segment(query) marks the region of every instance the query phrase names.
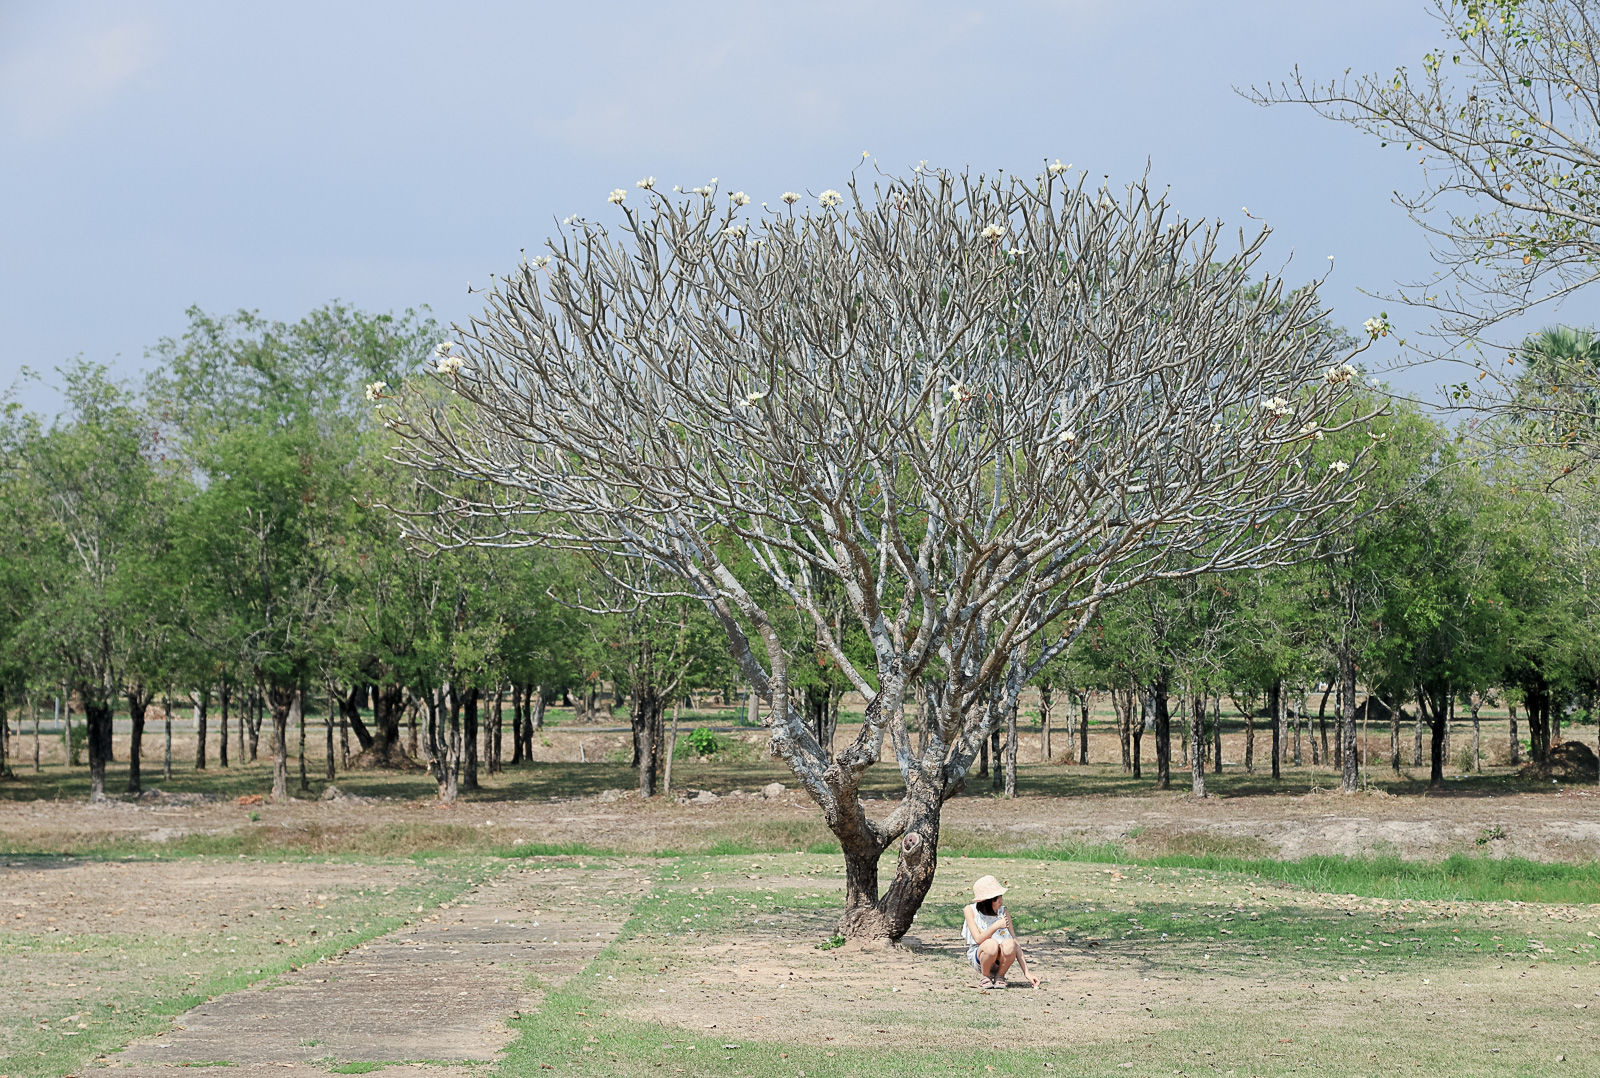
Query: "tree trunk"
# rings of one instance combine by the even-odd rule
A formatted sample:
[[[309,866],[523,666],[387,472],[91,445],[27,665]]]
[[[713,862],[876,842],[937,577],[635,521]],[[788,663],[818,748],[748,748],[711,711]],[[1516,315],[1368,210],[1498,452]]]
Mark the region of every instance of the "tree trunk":
[[[393,769],[411,769],[417,766],[413,755],[408,754],[402,744],[402,722],[407,712],[405,686],[391,683],[371,686],[372,722],[370,728],[360,719],[360,707],[369,688],[365,685],[358,686],[348,697],[341,696],[339,706],[342,717],[349,723],[362,749],[348,766]],[[412,754],[417,751],[415,712],[411,711]]]
[[[1330,754],[1328,731],[1328,725],[1326,719],[1326,708],[1330,694],[1333,689],[1333,681],[1330,680],[1323,692],[1320,700],[1317,721],[1320,738],[1321,759],[1323,763],[1330,763],[1332,758]]]
[[[249,742],[249,762],[255,762],[259,756],[259,740],[264,721],[265,709],[267,705],[265,689],[259,687],[252,692],[251,705],[247,711],[250,720],[248,724]],[[245,717],[247,713],[242,713],[241,718]]]
[[[1084,690],[1079,696],[1080,719],[1078,728],[1079,748],[1079,765],[1085,765],[1089,764],[1089,732],[1091,708],[1091,694],[1089,690]]]
[[[1213,773],[1220,775],[1223,770],[1223,745],[1221,729],[1220,696],[1213,696],[1211,703],[1212,711],[1212,741]]]
[[[41,768],[40,710],[36,699],[33,705],[33,770],[35,774],[40,774]]]
[[[1190,759],[1193,797],[1202,798],[1207,797],[1205,771],[1206,745],[1205,716],[1205,698],[1199,695],[1191,697],[1191,755]]]
[[[150,697],[143,694],[142,689],[134,688],[127,693],[131,726],[127,794],[139,794],[142,789],[142,740]],[[111,754],[107,750],[105,759],[110,759]]]
[[[667,742],[663,767],[663,782],[662,791],[664,797],[669,797],[671,792],[672,771],[678,735],[681,706],[681,702],[675,701],[673,708],[673,716],[670,734]]]
[[[1444,781],[1443,771],[1448,715],[1448,705],[1440,706],[1436,697],[1431,708],[1430,733],[1430,771],[1429,784],[1431,788],[1442,788]],[[1419,699],[1419,711],[1421,706]]]
[[[1039,711],[1041,727],[1040,736],[1040,757],[1041,763],[1049,764],[1052,759],[1051,736],[1051,723],[1053,703],[1053,693],[1051,687],[1042,685],[1039,689]]]
[[[988,739],[990,748],[991,766],[990,773],[992,794],[1002,793],[1004,784],[1003,773],[1003,718],[997,715]]]
[[[1304,691],[1302,691],[1297,700],[1291,701],[1292,711],[1292,762],[1297,768],[1303,766],[1302,747],[1302,739],[1305,723]]]
[[[1471,708],[1471,714],[1473,734],[1473,756],[1474,760],[1473,769],[1475,773],[1481,772],[1482,768],[1481,735],[1481,726],[1480,715],[1482,702],[1475,692],[1472,697]]]
[[[81,694],[86,722],[86,746],[88,751],[91,786],[90,801],[97,802],[105,800],[105,783],[106,765],[111,756],[112,725],[113,707],[108,701],[94,700],[87,694]],[[71,712],[69,707],[67,714],[67,723],[70,730]]]
[[[1274,781],[1280,780],[1281,776],[1282,739],[1281,739],[1283,707],[1281,679],[1275,679],[1270,685],[1268,695],[1268,703],[1271,725],[1270,753],[1271,757],[1271,774]]]
[[[338,694],[334,686],[328,685],[328,708],[325,714],[325,779],[330,784],[336,779],[335,762],[335,741],[334,734],[337,718],[340,712]]]
[[[1017,795],[1018,719],[1019,704],[1017,698],[1012,697],[1006,707],[1006,732],[1004,754],[1004,796],[1008,799],[1015,799]]]
[[[523,736],[524,708],[527,697],[525,685],[512,682],[512,748],[511,765],[515,766],[523,762]]]
[[[1255,724],[1254,703],[1247,701],[1246,705],[1240,709],[1244,715],[1245,723],[1245,737],[1244,766],[1247,773],[1253,774],[1254,766]],[[1238,707],[1238,701],[1234,700],[1236,707]]]
[[[1426,691],[1419,685],[1417,691],[1419,709],[1414,725],[1413,768],[1420,767],[1422,763],[1424,750],[1423,742],[1427,710],[1423,703]]]
[[[296,716],[298,732],[298,758],[299,788],[302,792],[310,790],[309,786],[306,755],[306,729],[305,702],[302,695]]]
[[[273,783],[271,795],[274,801],[285,801],[289,799],[288,782],[289,773],[287,739],[290,725],[296,721],[303,705],[298,688],[278,685],[269,689],[272,730],[273,768]]]
[[[1339,650],[1339,674],[1341,681],[1341,713],[1339,718],[1342,759],[1341,789],[1345,792],[1355,792],[1359,787],[1360,776],[1356,742],[1355,709],[1355,661],[1353,651],[1348,642],[1351,634],[1347,633],[1343,645]]]
[[[1130,771],[1132,767],[1132,714],[1133,708],[1131,692],[1125,695],[1113,689],[1112,694],[1113,708],[1117,717],[1121,754],[1121,761],[1125,772]]]
[[[989,777],[990,740],[987,736],[979,743],[979,765],[976,773],[977,777]]]
[[[338,705],[342,721],[354,732],[363,755],[373,748],[375,741],[382,737],[384,731],[380,728],[376,735],[368,728],[361,716],[361,708],[368,698],[369,686],[363,682],[352,685],[349,694],[338,694]],[[374,718],[374,725],[380,725],[381,720],[379,698],[382,689],[373,686],[372,691]],[[391,741],[398,741],[398,716],[394,715],[395,725]],[[399,699],[402,691],[397,687],[391,690],[395,699]]]
[[[1164,790],[1171,788],[1171,730],[1168,700],[1168,678],[1164,670],[1157,682],[1152,686],[1151,703],[1154,719],[1155,747],[1156,751],[1158,788]]]
[[[1515,766],[1520,765],[1520,740],[1517,716],[1517,708],[1515,704],[1508,704],[1509,756],[1510,765]]]
[[[503,683],[496,686],[491,712],[492,717],[487,752],[489,770],[492,775],[503,771],[503,715],[505,687]]]
[[[659,768],[658,747],[664,702],[652,685],[634,693],[635,723],[637,747],[637,768],[639,793],[642,798],[648,799],[656,796]]]
[[[172,707],[170,697],[164,696],[162,701],[163,711],[164,741],[163,774],[163,782],[170,782],[172,773]]]
[[[469,688],[464,696],[462,703],[462,724],[461,741],[463,753],[462,788],[469,791],[479,791],[478,765],[479,703],[481,693],[478,688]]]
[[[1391,769],[1397,776],[1401,770],[1400,753],[1400,709],[1403,705],[1403,697],[1396,702],[1398,706],[1391,708],[1389,714],[1391,739],[1390,752]]]
[[[462,758],[461,705],[454,683],[447,681],[436,693],[431,711],[430,725],[434,749],[433,770],[441,803],[452,804],[458,799]]]
[[[207,757],[208,711],[210,688],[206,686],[199,690],[191,692],[191,698],[194,706],[193,715],[196,731],[196,748],[195,771],[204,771],[207,767]]]
[[[1134,778],[1142,777],[1141,761],[1142,749],[1142,740],[1148,718],[1143,694],[1130,689],[1129,696],[1129,712],[1131,717],[1134,710],[1136,696],[1138,713],[1137,718],[1130,721],[1132,747],[1132,774]]]
[[[943,777],[914,770],[908,778],[905,798],[906,826],[899,840],[900,851],[895,875],[886,893],[879,893],[879,860],[888,845],[868,824],[858,802],[852,795],[848,810],[830,824],[844,851],[846,871],[846,896],[839,931],[847,937],[897,940],[905,935],[934,881],[943,797]]]

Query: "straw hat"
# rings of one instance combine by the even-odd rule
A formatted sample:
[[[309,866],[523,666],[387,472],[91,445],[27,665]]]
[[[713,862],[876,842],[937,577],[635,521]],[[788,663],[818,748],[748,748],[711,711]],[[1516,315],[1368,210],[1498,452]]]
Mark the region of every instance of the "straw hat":
[[[1000,897],[1006,892],[1006,888],[992,875],[985,875],[977,880],[973,885],[974,897],[974,902],[982,902],[989,899]]]

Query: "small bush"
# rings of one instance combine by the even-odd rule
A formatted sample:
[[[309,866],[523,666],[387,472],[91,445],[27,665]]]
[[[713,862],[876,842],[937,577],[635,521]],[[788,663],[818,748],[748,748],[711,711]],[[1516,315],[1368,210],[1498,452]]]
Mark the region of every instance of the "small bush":
[[[714,756],[724,748],[724,739],[708,728],[704,727],[697,727],[681,740],[679,744],[687,746],[687,752],[704,757]]]

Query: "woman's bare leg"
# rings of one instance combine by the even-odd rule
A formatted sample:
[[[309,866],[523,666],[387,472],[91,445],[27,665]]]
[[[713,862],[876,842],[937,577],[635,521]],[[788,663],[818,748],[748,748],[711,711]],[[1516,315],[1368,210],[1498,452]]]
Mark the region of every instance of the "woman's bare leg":
[[[979,944],[977,953],[981,976],[987,980],[998,975],[997,967],[1002,950],[1002,942],[991,938]]]
[[[1007,972],[1016,960],[1017,950],[1016,941],[1009,939],[999,941],[998,954],[991,977],[995,979],[1004,979]]]

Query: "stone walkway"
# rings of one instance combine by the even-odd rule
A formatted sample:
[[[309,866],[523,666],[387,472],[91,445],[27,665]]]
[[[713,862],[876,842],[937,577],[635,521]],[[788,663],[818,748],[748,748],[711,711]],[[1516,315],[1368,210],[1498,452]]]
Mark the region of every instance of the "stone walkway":
[[[229,1078],[284,1078],[328,1074],[337,1063],[383,1062],[385,1077],[415,1072],[436,1078],[483,1074],[479,1064],[493,1060],[513,1037],[506,1020],[538,1006],[543,992],[575,976],[615,935],[649,880],[644,872],[630,867],[542,868],[509,869],[419,921],[330,960],[306,966],[262,986],[220,996],[177,1018],[166,1034],[132,1044],[108,1062],[118,1078],[174,1078],[198,1064],[226,1064]]]

